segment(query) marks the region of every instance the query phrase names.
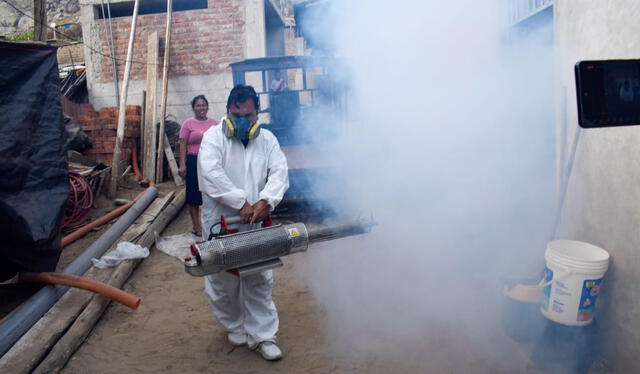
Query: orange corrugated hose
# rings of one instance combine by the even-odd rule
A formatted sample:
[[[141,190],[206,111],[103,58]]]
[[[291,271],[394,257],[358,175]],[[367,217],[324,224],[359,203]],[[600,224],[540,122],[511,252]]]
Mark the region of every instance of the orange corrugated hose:
[[[85,289],[95,292],[132,309],[137,309],[141,302],[141,298],[123,291],[119,289],[92,279],[68,274],[49,272],[24,272],[20,274],[20,279],[26,282],[39,283],[47,283],[56,284]]]
[[[143,177],[139,169],[137,155],[137,149],[134,144],[132,151],[132,166],[134,173],[136,177],[139,181],[143,179]]]
[[[140,192],[133,200],[126,204],[95,220],[82,227],[70,234],[62,238],[62,246],[63,248],[67,245],[73,242],[83,236],[94,228],[108,222],[113,219],[123,214],[127,210],[138,200],[143,196],[146,190]]]

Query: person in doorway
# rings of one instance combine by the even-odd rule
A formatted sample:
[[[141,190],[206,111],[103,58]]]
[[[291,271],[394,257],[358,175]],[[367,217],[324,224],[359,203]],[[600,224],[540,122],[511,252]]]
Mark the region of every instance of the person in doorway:
[[[204,95],[197,95],[191,102],[192,109],[194,113],[194,118],[190,118],[185,121],[181,127],[179,137],[180,141],[179,154],[180,162],[179,175],[186,179],[186,201],[192,222],[192,233],[198,236],[202,236],[202,226],[200,220],[200,215],[199,208],[202,204],[202,196],[198,186],[197,165],[197,159],[201,141],[204,133],[213,126],[217,125],[216,121],[207,117],[208,107],[208,102]]]
[[[286,82],[284,78],[283,78],[280,70],[276,70],[274,73],[274,76],[270,84],[270,90],[273,91],[284,91],[286,88]]]
[[[287,161],[275,136],[267,130],[261,129],[258,121],[259,99],[252,86],[238,85],[231,90],[227,102],[227,115],[221,119],[221,124],[204,134],[198,158],[198,170],[199,184],[203,197],[202,219],[207,237],[211,226],[223,216],[240,216],[243,222],[236,227],[241,231],[257,228],[282,199],[289,185]],[[223,272],[205,277],[205,291],[217,320],[226,328],[228,341],[235,346],[247,345],[251,349],[255,349],[267,360],[276,360],[282,358],[282,352],[276,344],[276,335],[279,325],[278,314],[272,298],[273,276],[272,269],[241,277],[228,272]]]

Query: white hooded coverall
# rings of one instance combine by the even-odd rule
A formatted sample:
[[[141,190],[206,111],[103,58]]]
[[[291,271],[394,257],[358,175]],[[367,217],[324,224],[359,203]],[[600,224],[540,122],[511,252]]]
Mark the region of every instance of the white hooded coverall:
[[[276,138],[269,130],[261,129],[258,137],[249,141],[246,147],[236,138],[226,136],[222,130],[222,126],[216,126],[209,129],[204,135],[198,155],[198,177],[199,187],[203,195],[202,216],[203,238],[207,239],[211,226],[223,216],[237,216],[245,201],[252,205],[263,198],[273,210],[281,200],[289,185],[287,162]],[[271,269],[241,278],[226,272],[217,273],[205,277],[205,289],[215,316],[230,334],[246,333],[248,346],[253,349],[260,343],[266,341],[275,342],[279,323],[276,307],[272,299],[273,274]],[[242,231],[259,227],[259,223],[252,225],[245,224],[237,226]]]

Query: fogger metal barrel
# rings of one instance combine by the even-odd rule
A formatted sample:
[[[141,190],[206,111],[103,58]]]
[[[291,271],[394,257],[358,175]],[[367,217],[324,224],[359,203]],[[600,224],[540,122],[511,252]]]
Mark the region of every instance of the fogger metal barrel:
[[[194,276],[203,276],[228,270],[237,269],[263,263],[270,264],[281,257],[307,250],[310,243],[334,239],[369,232],[371,227],[375,224],[372,220],[357,220],[341,224],[315,227],[309,230],[303,223],[284,224],[222,236],[210,241],[205,241],[191,245],[191,257],[185,258],[185,271]],[[262,267],[258,266],[253,268],[261,269],[268,268],[269,264]]]

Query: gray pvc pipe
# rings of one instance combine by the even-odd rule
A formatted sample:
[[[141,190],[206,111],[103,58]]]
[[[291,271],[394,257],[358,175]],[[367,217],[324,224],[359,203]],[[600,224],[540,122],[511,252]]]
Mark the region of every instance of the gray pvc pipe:
[[[4,355],[58,300],[69,288],[68,286],[52,285],[46,285],[9,316],[0,326],[0,357]],[[129,209],[99,238],[63,270],[63,274],[82,275],[92,266],[91,259],[101,256],[122,234],[159,194],[156,187],[149,187],[140,199]]]

